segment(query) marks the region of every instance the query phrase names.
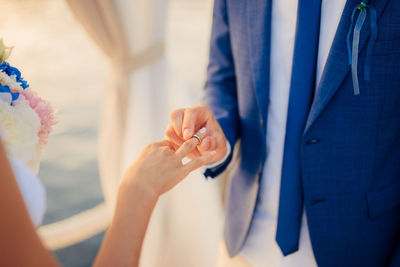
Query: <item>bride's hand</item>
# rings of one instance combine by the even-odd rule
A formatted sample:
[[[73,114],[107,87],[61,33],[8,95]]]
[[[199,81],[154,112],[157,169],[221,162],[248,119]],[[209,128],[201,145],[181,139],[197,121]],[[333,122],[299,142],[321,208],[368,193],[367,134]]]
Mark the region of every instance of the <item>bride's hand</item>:
[[[168,191],[187,176],[192,171],[209,162],[212,158],[214,153],[194,159],[184,165],[181,160],[196,148],[200,142],[195,138],[191,138],[175,150],[173,145],[169,141],[165,140],[147,145],[127,170],[124,175],[120,186],[113,218],[95,263],[94,266],[138,266],[141,249],[146,230],[153,210],[160,195]],[[204,129],[197,134],[199,141],[205,136]]]
[[[199,145],[199,141],[195,138],[191,138],[184,143],[175,151],[173,146],[169,141],[165,140],[149,144],[144,149],[137,158],[125,172],[121,186],[133,186],[142,190],[150,191],[150,193],[155,194],[157,197],[173,188],[178,183],[182,180],[192,171],[202,166],[210,161],[216,152],[210,152],[209,154],[196,158],[185,164],[182,163],[182,159],[195,149]]]

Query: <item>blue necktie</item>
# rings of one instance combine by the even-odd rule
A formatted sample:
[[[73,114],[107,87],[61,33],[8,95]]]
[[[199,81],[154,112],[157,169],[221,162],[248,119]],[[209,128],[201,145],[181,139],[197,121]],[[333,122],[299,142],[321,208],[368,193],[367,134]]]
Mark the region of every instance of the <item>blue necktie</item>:
[[[297,22],[290,91],[285,141],[281,182],[278,221],[276,236],[276,240],[283,253],[285,256],[298,250],[299,239],[303,207],[303,195],[300,166],[300,149],[302,136],[311,104],[315,85],[316,62],[318,51],[321,5],[321,0],[299,0]]]

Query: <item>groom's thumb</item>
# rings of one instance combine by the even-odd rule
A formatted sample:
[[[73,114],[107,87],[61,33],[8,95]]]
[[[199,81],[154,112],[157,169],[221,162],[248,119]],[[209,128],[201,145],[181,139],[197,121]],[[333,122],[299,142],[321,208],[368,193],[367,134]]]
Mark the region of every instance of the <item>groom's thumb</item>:
[[[182,126],[183,138],[186,140],[192,137],[194,133],[194,129],[196,117],[194,113],[192,112],[185,112],[184,118]]]
[[[189,109],[185,109],[184,116],[183,120],[182,127],[183,138],[186,140],[192,137],[195,131],[195,125],[197,124],[198,116],[198,110],[195,108],[187,108]]]
[[[207,120],[209,117],[209,109],[204,105],[199,105],[194,107],[185,109],[184,114],[183,120],[182,127],[183,138],[186,140],[192,137],[195,132],[196,131],[201,127],[202,127],[206,124]]]

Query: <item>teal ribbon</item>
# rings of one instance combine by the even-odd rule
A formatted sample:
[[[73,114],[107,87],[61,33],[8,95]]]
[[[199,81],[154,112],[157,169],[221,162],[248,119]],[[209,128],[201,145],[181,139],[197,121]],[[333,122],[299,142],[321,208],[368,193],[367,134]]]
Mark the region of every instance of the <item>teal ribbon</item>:
[[[371,33],[368,45],[367,50],[364,68],[364,80],[370,81],[371,65],[371,60],[372,50],[377,37],[377,17],[375,8],[373,6],[369,5],[367,0],[360,2],[362,3],[353,9],[351,20],[351,25],[346,39],[348,56],[349,58],[349,65],[351,65],[352,78],[354,91],[354,95],[360,95],[360,89],[358,77],[358,67],[359,47],[361,31],[364,25],[368,10],[370,14],[371,24]],[[354,26],[354,19],[357,11],[359,11],[357,19]],[[350,40],[352,31],[353,31],[353,40],[352,45]]]

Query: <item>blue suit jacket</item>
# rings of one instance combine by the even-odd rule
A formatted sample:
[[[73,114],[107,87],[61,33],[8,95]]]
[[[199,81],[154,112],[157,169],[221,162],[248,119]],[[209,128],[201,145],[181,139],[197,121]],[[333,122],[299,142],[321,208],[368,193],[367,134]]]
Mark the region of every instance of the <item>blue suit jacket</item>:
[[[360,74],[361,95],[354,95],[346,48],[346,35],[350,26],[352,10],[361,0],[348,0],[343,13],[304,131],[301,144],[301,154],[302,180],[306,213],[313,250],[318,266],[400,266],[400,41],[400,0],[371,0],[370,4],[376,8],[378,16],[378,38],[373,49],[371,61],[371,82],[366,82]],[[269,70],[271,10],[271,0],[215,0],[208,75],[206,86],[206,103],[212,110],[232,147],[241,139],[240,161],[232,177],[229,189],[225,230],[226,245],[231,256],[240,252],[248,234],[257,200],[261,175],[267,154],[265,140],[269,99]],[[370,34],[369,18],[361,33],[359,73],[363,73],[367,41]],[[206,172],[207,176],[215,177],[225,169],[232,155],[226,163]]]

